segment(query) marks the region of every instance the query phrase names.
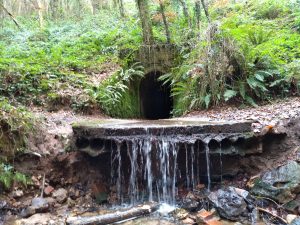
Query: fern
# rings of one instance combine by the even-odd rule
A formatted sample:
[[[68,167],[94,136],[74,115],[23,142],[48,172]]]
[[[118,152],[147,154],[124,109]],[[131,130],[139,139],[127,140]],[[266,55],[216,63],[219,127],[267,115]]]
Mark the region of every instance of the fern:
[[[9,165],[1,163],[0,166],[0,184],[2,184],[7,191],[11,187],[14,182],[18,182],[18,183],[27,187],[27,185],[31,183],[30,179],[25,175],[19,172],[15,172],[13,171],[13,167]]]
[[[133,110],[130,104],[130,99],[125,95],[128,95],[130,82],[136,79],[141,79],[144,75],[144,70],[143,66],[139,63],[134,63],[130,68],[126,69],[122,69],[116,73],[112,76],[103,81],[100,86],[95,89],[97,90],[90,89],[89,92],[90,95],[95,97],[106,114],[110,115],[123,117],[122,113],[128,115]],[[129,104],[123,104],[122,102],[124,99]]]

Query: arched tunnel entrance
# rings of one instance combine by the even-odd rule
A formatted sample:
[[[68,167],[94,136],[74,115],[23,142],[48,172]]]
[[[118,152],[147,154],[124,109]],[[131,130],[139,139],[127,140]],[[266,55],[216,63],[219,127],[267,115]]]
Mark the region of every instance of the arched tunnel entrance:
[[[140,96],[141,110],[142,114],[145,119],[165,119],[170,117],[173,105],[173,101],[171,95],[171,90],[170,85],[167,84],[163,85],[163,82],[157,79],[163,74],[157,71],[153,71],[145,75],[146,76],[141,80],[140,87]]]

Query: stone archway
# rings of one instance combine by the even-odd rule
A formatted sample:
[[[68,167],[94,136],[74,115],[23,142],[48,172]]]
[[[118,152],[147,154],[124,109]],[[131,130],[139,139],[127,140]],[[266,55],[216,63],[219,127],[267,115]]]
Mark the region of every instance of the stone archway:
[[[165,119],[171,117],[171,112],[173,105],[173,100],[171,96],[171,89],[169,85],[163,85],[163,82],[157,80],[162,73],[158,71],[153,71],[146,74],[144,78],[141,80],[140,87],[140,97],[141,113],[145,119]]]

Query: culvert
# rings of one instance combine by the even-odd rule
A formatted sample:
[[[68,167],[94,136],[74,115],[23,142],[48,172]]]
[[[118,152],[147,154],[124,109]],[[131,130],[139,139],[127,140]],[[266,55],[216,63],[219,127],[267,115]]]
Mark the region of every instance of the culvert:
[[[251,121],[237,122],[214,122],[204,121],[193,119],[166,119],[153,121],[135,120],[122,120],[110,119],[98,121],[86,121],[73,125],[75,148],[99,159],[99,163],[104,163],[106,170],[101,171],[106,180],[110,180],[111,192],[116,195],[118,200],[126,199],[132,203],[147,200],[152,200],[173,203],[180,187],[190,190],[195,188],[197,184],[207,184],[208,188],[212,183],[222,181],[223,177],[235,177],[241,170],[243,163],[243,159],[262,152],[261,142],[263,138],[251,132]],[[108,157],[105,161],[101,161],[102,157]]]
[[[170,85],[166,84],[164,86],[163,82],[157,79],[163,74],[158,71],[153,71],[146,74],[144,78],[140,81],[140,101],[141,111],[143,118],[152,120],[157,119],[165,119],[170,117],[173,104]]]

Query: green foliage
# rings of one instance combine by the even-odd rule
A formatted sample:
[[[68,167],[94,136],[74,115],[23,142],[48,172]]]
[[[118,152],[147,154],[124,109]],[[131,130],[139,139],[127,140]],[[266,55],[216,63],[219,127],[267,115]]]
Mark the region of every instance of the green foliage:
[[[17,172],[14,171],[12,166],[9,166],[11,165],[1,163],[0,166],[0,185],[2,185],[5,190],[6,190],[10,189],[13,184],[13,183],[17,183],[26,187],[27,187],[27,185],[31,183],[30,179],[24,174]]]
[[[15,156],[15,154],[23,150],[27,145],[27,138],[29,133],[33,131],[33,127],[34,121],[31,114],[23,107],[19,106],[19,107],[11,105],[8,100],[9,99],[4,98],[0,98],[0,134],[1,132],[0,141],[0,146],[1,152],[0,159],[5,160],[9,159]]]
[[[138,102],[136,101],[137,96],[130,96],[132,95],[136,95],[132,89],[131,81],[133,81],[142,78],[144,75],[144,69],[140,63],[135,63],[127,69],[122,69],[102,82],[99,86],[89,90],[90,95],[92,95],[99,103],[104,112],[109,115],[116,117],[130,117],[139,116]]]
[[[141,42],[140,29],[135,19],[129,19],[125,21],[121,21],[110,13],[104,11],[93,17],[87,16],[79,22],[70,21],[54,24],[42,30],[35,30],[35,24],[31,24],[27,21],[23,21],[27,27],[26,31],[16,32],[7,27],[0,31],[0,94],[16,100],[25,104],[32,104],[45,105],[50,104],[52,109],[53,103],[59,103],[63,95],[70,90],[80,90],[89,89],[91,85],[90,76],[101,73],[106,70],[107,64],[113,65],[114,64],[126,65],[132,62],[134,54]],[[81,95],[80,97],[76,96],[69,96],[73,99],[67,103],[73,108],[79,110],[89,107],[94,102],[90,99],[87,99]]]
[[[288,1],[272,0],[256,0],[258,1],[253,1],[252,6],[253,8],[251,9],[254,13],[255,18],[262,19],[274,19],[287,15],[288,12],[289,14]]]
[[[187,53],[182,65],[173,69],[172,73],[162,76],[161,79],[170,82],[175,100],[173,114],[177,116],[194,109],[205,108],[225,102],[238,103],[246,103],[255,106],[261,101],[267,101],[277,97],[283,97],[292,94],[296,94],[299,90],[298,62],[300,57],[300,35],[294,31],[294,24],[286,21],[285,17],[292,12],[293,8],[285,2],[274,0],[266,0],[262,2],[254,1],[221,7],[217,5],[212,14],[215,18],[221,18],[216,15],[223,15],[222,22],[216,22],[207,27],[205,36],[199,44],[193,46],[193,50]],[[297,17],[295,12],[290,20]]]
[[[171,73],[163,75],[160,79],[171,84],[175,104],[173,114],[178,115],[194,109],[205,108],[226,102],[233,103],[246,103],[255,105],[261,101],[267,101],[273,98],[297,93],[299,87],[300,27],[300,6],[298,0],[287,1],[273,0],[252,0],[248,1],[211,1],[209,12],[212,22],[208,24],[203,11],[201,17],[201,26],[196,28],[196,19],[191,9],[195,2],[187,1],[190,16],[190,20],[183,16],[179,1],[165,1],[165,13],[171,35],[171,43],[175,43],[179,48],[178,66],[171,68]],[[142,75],[142,70],[136,65],[131,66],[135,60],[136,52],[142,43],[142,33],[140,23],[135,10],[130,9],[126,18],[121,18],[112,10],[100,9],[93,16],[84,6],[83,13],[72,12],[69,19],[62,18],[51,21],[51,17],[45,17],[45,27],[37,30],[38,22],[35,17],[23,17],[17,18],[24,29],[18,32],[11,26],[6,26],[12,22],[6,18],[4,27],[0,32],[0,94],[28,105],[35,104],[45,106],[52,111],[67,105],[76,111],[87,111],[99,105],[106,114],[119,117],[136,117],[140,115],[139,108],[138,81]],[[158,3],[150,3],[150,12],[155,42],[159,44],[166,42],[164,26]],[[100,84],[95,84],[94,76],[109,76]],[[77,9],[80,5],[71,5]],[[133,4],[126,2],[132,8]],[[116,72],[121,67],[125,69]],[[66,12],[60,12],[61,16]]]

